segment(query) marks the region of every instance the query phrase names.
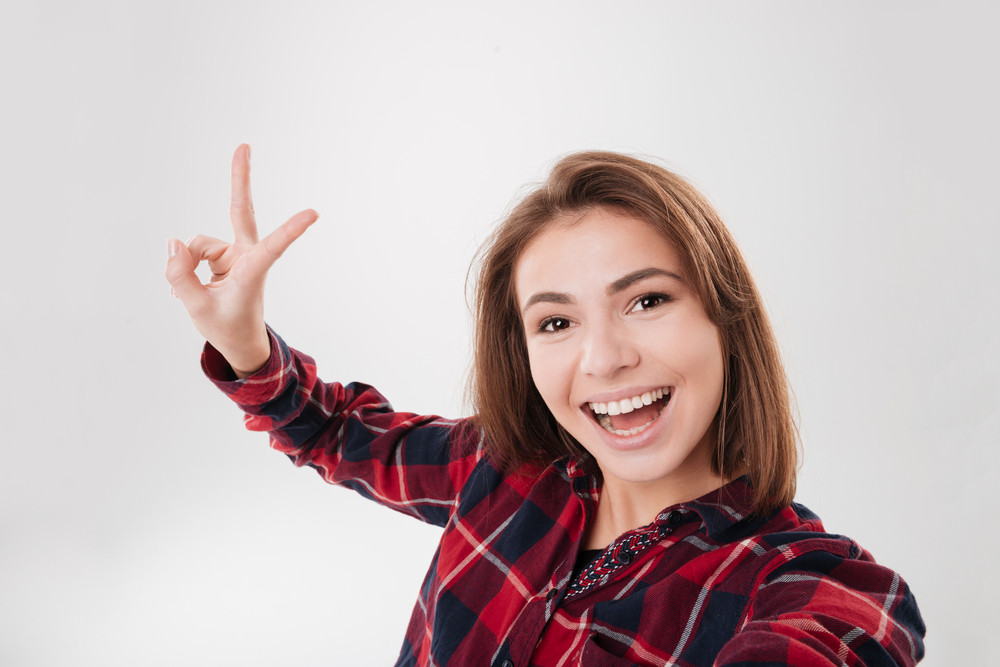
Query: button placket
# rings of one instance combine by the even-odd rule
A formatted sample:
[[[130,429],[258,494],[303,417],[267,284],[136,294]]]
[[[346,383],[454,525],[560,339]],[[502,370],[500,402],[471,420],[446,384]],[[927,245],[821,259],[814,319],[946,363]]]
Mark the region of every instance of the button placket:
[[[657,543],[662,536],[660,528],[653,526],[648,526],[644,531],[637,533],[630,533],[609,545],[602,556],[589,565],[570,585],[566,595],[567,599],[572,598],[589,591],[599,586],[603,586],[614,578],[620,570],[627,567],[652,546]]]

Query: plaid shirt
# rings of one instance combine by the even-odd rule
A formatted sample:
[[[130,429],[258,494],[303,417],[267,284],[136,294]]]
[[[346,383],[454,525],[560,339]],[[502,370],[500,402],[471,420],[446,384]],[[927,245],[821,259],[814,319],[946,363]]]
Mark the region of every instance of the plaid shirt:
[[[291,349],[273,334],[271,360],[255,375],[238,381],[220,354],[208,345],[201,361],[208,376],[244,410],[247,428],[269,432],[272,446],[288,455],[296,465],[313,466],[326,481],[346,486],[381,504],[445,528],[405,634],[397,665],[662,665],[910,665],[922,658],[924,625],[914,599],[903,580],[848,538],[826,534],[818,517],[796,503],[768,517],[749,517],[750,487],[739,479],[701,498],[664,509],[652,523],[622,535],[580,573],[573,570],[587,522],[594,516],[601,485],[586,463],[567,459],[543,468],[526,466],[505,475],[484,454],[480,432],[459,421],[395,412],[381,395],[366,385],[324,384],[318,380],[313,360]]]

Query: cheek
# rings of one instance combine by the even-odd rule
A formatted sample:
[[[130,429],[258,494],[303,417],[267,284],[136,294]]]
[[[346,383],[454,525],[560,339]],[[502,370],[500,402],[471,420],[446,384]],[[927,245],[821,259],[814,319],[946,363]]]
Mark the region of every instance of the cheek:
[[[690,383],[698,385],[703,392],[721,400],[722,389],[724,381],[724,356],[720,333],[714,325],[707,321],[700,326],[691,328],[688,344],[677,347],[688,351],[682,358],[681,363],[684,368],[684,374]]]
[[[559,355],[550,350],[528,345],[529,366],[532,378],[536,388],[550,410],[556,413],[565,402],[571,385],[570,376],[564,364],[560,361]]]
[[[718,410],[722,397],[725,377],[723,348],[719,331],[713,325],[710,331],[705,331],[704,344],[700,361],[701,370],[704,380],[705,390],[711,401],[710,407],[713,414]]]

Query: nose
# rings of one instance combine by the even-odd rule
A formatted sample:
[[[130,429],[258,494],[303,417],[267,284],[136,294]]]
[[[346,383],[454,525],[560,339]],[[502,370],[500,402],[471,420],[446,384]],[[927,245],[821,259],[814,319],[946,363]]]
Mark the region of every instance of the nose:
[[[581,370],[586,374],[601,378],[612,378],[622,370],[633,367],[639,363],[639,352],[624,323],[618,323],[611,321],[590,321],[584,328],[581,355]]]

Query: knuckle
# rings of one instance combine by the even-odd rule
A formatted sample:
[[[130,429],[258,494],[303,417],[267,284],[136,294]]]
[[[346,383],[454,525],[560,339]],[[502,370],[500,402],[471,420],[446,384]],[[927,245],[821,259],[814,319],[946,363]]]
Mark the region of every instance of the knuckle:
[[[208,305],[199,299],[190,299],[184,303],[190,317],[194,319],[204,319],[209,313]]]
[[[276,247],[273,239],[267,237],[261,241],[261,244],[264,248],[267,254],[275,258],[280,258],[284,251],[279,248],[281,247]]]
[[[166,279],[172,286],[180,279],[183,274],[183,268],[179,267],[177,262],[173,261],[172,258],[167,263],[164,271],[164,275]]]

